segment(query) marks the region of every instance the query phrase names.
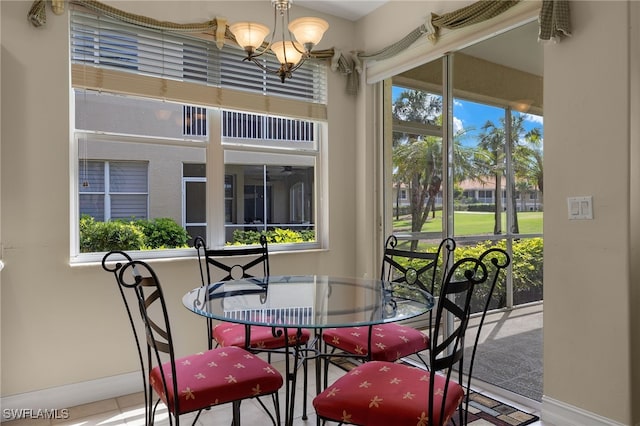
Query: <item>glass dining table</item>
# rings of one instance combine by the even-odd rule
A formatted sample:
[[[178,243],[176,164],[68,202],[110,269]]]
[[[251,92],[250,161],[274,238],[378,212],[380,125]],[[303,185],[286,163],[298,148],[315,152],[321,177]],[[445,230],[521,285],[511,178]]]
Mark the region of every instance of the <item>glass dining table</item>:
[[[289,329],[315,329],[314,347],[302,347],[289,341],[284,351],[294,357],[285,356],[286,384],[285,425],[293,425],[297,365],[291,365],[290,358],[297,361],[301,355],[324,359],[319,339],[322,329],[336,327],[371,326],[410,319],[426,313],[434,306],[434,297],[429,293],[409,284],[370,279],[316,275],[292,275],[272,276],[262,278],[247,278],[213,283],[195,288],[183,296],[183,305],[194,313],[213,319],[246,325],[248,337],[250,326],[263,326],[272,327],[274,333]],[[318,363],[316,361],[316,383],[320,384]]]

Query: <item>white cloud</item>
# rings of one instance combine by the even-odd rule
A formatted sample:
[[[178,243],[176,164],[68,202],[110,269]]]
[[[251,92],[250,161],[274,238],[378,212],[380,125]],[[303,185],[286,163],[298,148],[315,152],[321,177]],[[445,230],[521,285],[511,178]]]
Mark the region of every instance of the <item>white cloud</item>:
[[[456,134],[461,131],[464,130],[464,126],[462,120],[458,118],[454,117],[453,120],[453,134]]]
[[[541,116],[530,114],[523,114],[524,118],[524,120],[531,122],[541,124],[542,126],[543,122],[543,116]]]
[[[461,108],[465,105],[462,102],[456,99],[454,99],[454,107],[458,107]]]

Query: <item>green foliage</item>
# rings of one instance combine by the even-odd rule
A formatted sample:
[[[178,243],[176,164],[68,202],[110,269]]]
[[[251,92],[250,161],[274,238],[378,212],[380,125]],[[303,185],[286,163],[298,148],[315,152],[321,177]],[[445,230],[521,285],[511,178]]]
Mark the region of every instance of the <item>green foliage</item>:
[[[100,252],[114,250],[139,250],[145,247],[145,242],[146,238],[142,231],[133,224],[117,221],[98,222],[92,217],[87,215],[83,215],[80,221],[80,252]]]
[[[497,207],[493,204],[479,203],[475,203],[477,204],[468,204],[466,210],[469,211],[474,211],[491,212],[495,212],[495,207]]]
[[[532,238],[517,241],[512,244],[513,256],[511,260],[514,290],[514,298],[519,294],[526,293],[542,294],[543,276],[543,238]],[[458,245],[455,254],[455,260],[469,257],[477,258],[486,250],[493,247],[505,249],[506,243],[502,241],[494,243],[489,241],[485,241],[474,245]],[[497,282],[490,305],[490,309],[503,308],[506,304],[506,278],[504,274]],[[488,290],[488,286],[478,286],[474,291],[472,302],[472,312],[477,312],[483,308]],[[440,270],[438,270],[434,292],[435,296],[440,293],[440,284],[443,278]],[[422,283],[429,283],[433,271],[427,271],[421,278]],[[411,266],[418,270],[426,261],[414,260]],[[406,268],[410,265],[408,259],[395,259]],[[424,248],[422,249],[432,251],[436,248]],[[464,269],[458,272],[462,273]]]
[[[260,235],[263,234],[259,231],[244,231],[236,229],[233,233],[233,241],[230,245],[246,245],[259,244]]]
[[[151,220],[135,220],[133,223],[140,228],[147,238],[147,246],[154,248],[175,248],[186,247],[189,237],[185,229],[179,225],[171,218],[156,218]]]
[[[533,288],[537,288],[541,289],[543,284],[543,238],[533,238],[531,239],[523,239],[513,244],[513,260],[514,264],[513,275],[514,288],[520,291]]]
[[[103,252],[113,250],[143,250],[169,248],[187,247],[188,233],[171,218],[159,218],[151,220],[140,219],[128,221],[120,219],[106,222],[95,221],[93,217],[84,214],[80,221],[80,251],[84,253],[89,252]]]
[[[269,244],[299,243],[304,242],[311,242],[315,241],[315,230],[307,230],[297,231],[289,229],[276,228],[265,231],[249,231],[235,230],[233,234],[233,241],[230,245],[250,245],[259,244],[260,235],[265,235]]]
[[[538,292],[541,297],[543,281],[543,238],[532,238],[515,241],[512,246],[512,255],[511,263],[513,278],[514,296],[516,299],[519,293]],[[506,249],[506,242],[503,240],[498,242],[485,241],[476,245],[458,246],[456,253],[456,259],[467,257],[472,257],[476,258],[486,250],[492,247]],[[505,276],[498,280],[489,308],[501,308],[506,306],[506,281]],[[472,306],[472,312],[479,310],[485,299],[486,293],[485,288],[479,288],[474,291]]]

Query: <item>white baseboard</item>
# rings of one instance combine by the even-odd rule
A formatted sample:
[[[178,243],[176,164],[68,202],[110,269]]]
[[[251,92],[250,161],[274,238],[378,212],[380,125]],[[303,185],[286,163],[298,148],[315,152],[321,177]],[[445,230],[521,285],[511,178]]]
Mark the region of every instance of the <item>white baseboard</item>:
[[[25,409],[62,409],[139,392],[143,392],[141,373],[136,371],[131,373],[51,388],[4,397],[0,398],[0,405],[3,410],[10,409],[16,410]]]
[[[624,424],[601,416],[596,414],[551,398],[543,395],[541,410],[541,418],[542,422],[545,426],[549,425],[564,426],[625,426]]]

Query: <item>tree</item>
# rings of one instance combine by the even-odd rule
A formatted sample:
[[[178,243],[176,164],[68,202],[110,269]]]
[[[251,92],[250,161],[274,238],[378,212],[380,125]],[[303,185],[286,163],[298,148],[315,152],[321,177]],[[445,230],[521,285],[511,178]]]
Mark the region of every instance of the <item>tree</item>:
[[[425,91],[408,89],[399,94],[392,106],[392,114],[395,119],[406,122],[429,124],[436,124],[439,116],[442,114],[442,98],[438,95],[431,94]]]
[[[479,138],[478,149],[476,152],[475,162],[483,172],[483,176],[492,176],[494,180],[495,208],[494,213],[494,234],[502,234],[501,214],[503,209],[501,193],[502,189],[502,177],[504,174],[504,166],[505,162],[504,151],[504,143],[505,139],[504,130],[504,126],[501,127],[497,126],[491,121],[487,121],[483,127]]]
[[[409,195],[411,222],[411,232],[420,232],[430,213],[435,219],[435,200],[441,189],[443,161],[442,127],[442,97],[417,90],[407,90],[402,92],[392,106],[393,118],[401,123],[397,128],[407,127],[407,132],[395,131],[393,139],[393,152],[394,180],[399,190],[402,182],[406,185]],[[462,145],[461,141],[466,131],[459,131],[454,137],[453,155],[454,155],[453,170],[456,178],[464,176],[477,176],[477,171],[471,160],[473,156],[471,150]],[[417,241],[412,241],[412,249],[417,248]],[[414,129],[422,129],[421,133],[411,131]]]
[[[428,135],[429,129],[433,130],[438,128],[441,122],[442,104],[441,97],[424,91],[416,90],[405,90],[398,97],[392,106],[392,115],[394,119],[404,123],[423,125],[425,133],[393,132],[393,153],[394,177],[399,193],[403,182],[407,187],[409,197],[411,220],[411,232],[420,232],[430,213],[435,207],[435,198],[441,182],[442,158],[442,146],[440,137]],[[417,248],[417,241],[412,241],[412,249]]]
[[[542,152],[538,149],[542,139],[540,129],[536,127],[528,131],[524,128],[525,114],[511,114],[511,129],[509,141],[515,178],[511,180],[512,207],[515,214],[516,210],[516,179],[528,179],[534,177],[533,181],[541,184],[543,179],[542,168]],[[495,184],[494,189],[496,197],[494,230],[494,234],[502,234],[501,214],[503,210],[501,193],[502,189],[502,177],[505,173],[505,119],[500,117],[500,126],[495,125],[492,121],[487,121],[483,127],[478,145],[477,160],[485,176],[493,176]],[[519,233],[518,217],[516,212],[512,229],[512,233]]]
[[[439,175],[442,168],[442,145],[440,139],[436,137],[428,136],[423,139],[410,139],[403,143],[396,146],[393,151],[393,159],[398,181],[404,181],[408,187],[411,219],[411,232],[419,232],[426,221],[433,204],[427,202],[430,183],[441,179]]]

